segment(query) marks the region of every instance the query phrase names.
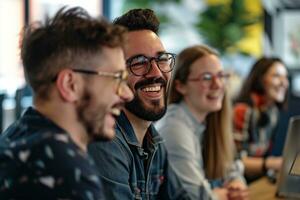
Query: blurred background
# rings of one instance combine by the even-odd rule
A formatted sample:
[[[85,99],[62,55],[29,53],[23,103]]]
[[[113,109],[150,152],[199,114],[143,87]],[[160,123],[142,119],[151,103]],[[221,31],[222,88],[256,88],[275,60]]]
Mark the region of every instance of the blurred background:
[[[300,14],[300,0],[294,0],[83,0],[0,0],[0,128],[1,132],[21,115],[24,109],[32,104],[31,90],[25,83],[19,53],[19,35],[23,27],[35,21],[43,21],[46,16],[52,16],[61,6],[80,6],[84,8],[93,16],[104,16],[110,21],[132,8],[151,8],[157,13],[161,21],[160,35],[167,50],[176,53],[188,46],[201,43],[206,44],[216,49],[220,52],[224,67],[233,74],[230,83],[230,92],[233,97],[239,89],[241,83],[247,76],[249,69],[256,59],[263,55],[277,56],[283,59],[289,70],[291,84],[290,85],[289,109],[287,113],[282,113],[281,125],[278,131],[278,141],[275,148],[276,154],[281,154],[289,117],[300,114]]]

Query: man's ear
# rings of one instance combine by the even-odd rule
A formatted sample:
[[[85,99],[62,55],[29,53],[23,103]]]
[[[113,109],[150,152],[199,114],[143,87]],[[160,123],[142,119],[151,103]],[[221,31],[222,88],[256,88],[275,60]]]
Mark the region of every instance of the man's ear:
[[[175,80],[175,88],[180,94],[185,95],[186,93],[186,85],[182,83],[178,80]]]
[[[78,83],[78,79],[75,75],[73,71],[69,69],[65,69],[61,71],[60,71],[57,77],[56,84],[57,89],[61,97],[64,101],[73,102],[77,100],[78,98],[78,88],[79,90]]]

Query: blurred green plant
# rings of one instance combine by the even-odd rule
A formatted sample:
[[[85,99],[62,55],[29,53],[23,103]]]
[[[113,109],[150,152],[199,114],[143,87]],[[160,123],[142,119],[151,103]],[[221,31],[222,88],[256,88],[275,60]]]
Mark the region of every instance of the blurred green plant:
[[[245,0],[233,0],[228,4],[208,5],[206,9],[201,13],[199,15],[199,22],[195,24],[197,29],[208,45],[218,49],[221,54],[233,52],[237,50],[235,45],[247,34],[245,28],[250,25],[260,22],[263,18],[255,16],[245,8]],[[239,53],[245,53],[244,51]]]

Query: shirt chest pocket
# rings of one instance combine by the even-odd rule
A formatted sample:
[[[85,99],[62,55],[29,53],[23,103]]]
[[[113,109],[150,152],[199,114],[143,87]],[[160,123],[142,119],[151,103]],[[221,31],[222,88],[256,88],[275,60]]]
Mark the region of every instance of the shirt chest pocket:
[[[149,190],[150,194],[154,195],[158,194],[160,187],[163,183],[165,180],[165,178],[162,172],[157,172],[159,173],[153,173],[150,178],[149,183]]]

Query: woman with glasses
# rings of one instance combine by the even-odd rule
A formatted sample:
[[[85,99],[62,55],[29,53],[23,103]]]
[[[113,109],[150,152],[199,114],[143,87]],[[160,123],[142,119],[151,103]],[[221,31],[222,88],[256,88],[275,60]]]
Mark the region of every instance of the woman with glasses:
[[[242,87],[235,104],[234,109],[234,135],[238,150],[245,165],[245,171],[246,177],[249,182],[254,180],[266,174],[267,171],[277,171],[281,168],[282,158],[271,156],[272,144],[279,117],[279,111],[286,107],[287,101],[287,92],[289,84],[288,79],[288,73],[286,67],[280,59],[275,57],[263,57],[254,64],[249,74]]]
[[[178,55],[171,85],[168,110],[164,118],[157,122],[156,126],[164,139],[172,166],[181,179],[186,189],[197,199],[248,199],[248,194],[247,187],[242,176],[243,170],[240,162],[234,162],[234,144],[231,129],[231,120],[229,100],[226,94],[226,83],[229,78],[229,74],[224,71],[217,53],[211,49],[205,46],[197,45],[185,49]],[[199,189],[204,186],[206,191]],[[205,192],[208,196],[202,196]]]

